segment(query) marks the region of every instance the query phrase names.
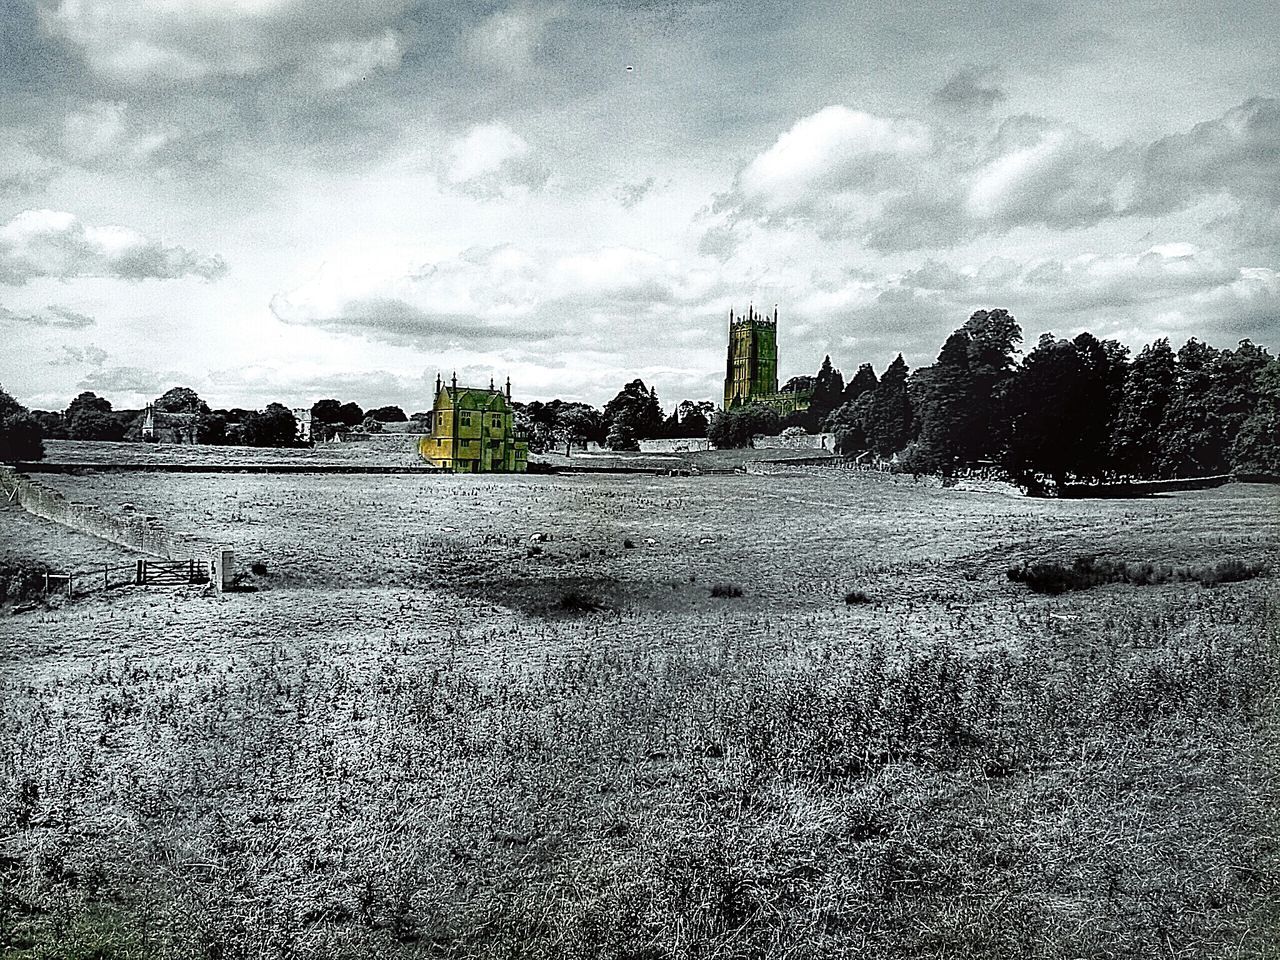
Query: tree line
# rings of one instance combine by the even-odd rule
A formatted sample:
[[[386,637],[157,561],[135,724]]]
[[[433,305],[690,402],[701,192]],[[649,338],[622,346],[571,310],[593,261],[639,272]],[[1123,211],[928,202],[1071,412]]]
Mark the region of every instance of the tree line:
[[[1165,337],[1143,347],[1135,357],[1125,345],[1084,332],[1069,340],[1045,333],[1019,363],[1020,326],[1006,310],[979,310],[947,338],[933,364],[910,372],[900,354],[877,380],[865,364],[843,392],[841,404],[825,417],[840,452],[894,458],[906,469],[947,475],[970,464],[999,464],[1017,478],[1042,476],[1062,481],[1206,476],[1227,473],[1280,475],[1280,361],[1247,339],[1232,350],[1219,349],[1192,338],[1175,351]]]
[[[810,407],[784,416],[759,404],[723,412],[707,401],[682,400],[665,414],[656,390],[638,378],[626,384],[601,410],[581,401],[513,402],[516,421],[535,453],[597,443],[615,450],[634,450],[646,438],[708,438],[718,447],[748,446],[755,435],[775,435],[788,428],[832,431],[837,452],[896,461],[903,469],[947,475],[971,465],[999,465],[1018,478],[1095,479],[1188,477],[1227,473],[1280,475],[1280,360],[1246,339],[1233,350],[1222,350],[1192,338],[1175,351],[1166,338],[1144,346],[1136,356],[1115,340],[1099,340],[1087,331],[1069,340],[1044,334],[1021,361],[1022,328],[1005,309],[979,310],[947,338],[933,364],[912,371],[900,353],[879,375],[865,362],[847,382],[828,356],[813,376],[795,377],[783,388],[810,393]],[[79,394],[64,411],[28,411],[0,389],[0,460],[34,459],[42,437],[109,440],[139,438],[143,411],[113,411],[111,402],[90,392]],[[152,403],[161,420],[190,442],[286,447],[300,443],[299,423],[289,408],[276,402],[260,410],[212,409],[189,387],[173,387]],[[364,409],[355,402],[323,398],[310,407],[312,440],[323,441],[348,432],[378,432],[385,423],[415,421],[428,433],[429,411],[407,415],[398,405]]]

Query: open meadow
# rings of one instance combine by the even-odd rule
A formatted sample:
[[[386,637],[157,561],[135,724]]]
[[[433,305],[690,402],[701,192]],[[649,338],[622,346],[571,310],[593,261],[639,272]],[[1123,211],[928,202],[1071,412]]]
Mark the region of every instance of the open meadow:
[[[35,957],[1273,957],[1280,928],[1280,597],[1280,488],[1247,484],[1133,500],[1054,501],[941,488],[887,475],[797,469],[772,476],[426,476],[104,473],[39,477],[71,499],[154,514],[194,544],[234,548],[246,591],[123,588],[0,619],[0,956]],[[1238,582],[1112,583],[1051,596],[1008,579],[1010,566],[1083,557],[1201,569],[1229,559],[1268,566],[1263,576]],[[0,511],[0,536],[53,563],[63,532],[41,520]],[[86,546],[68,535],[70,565]]]

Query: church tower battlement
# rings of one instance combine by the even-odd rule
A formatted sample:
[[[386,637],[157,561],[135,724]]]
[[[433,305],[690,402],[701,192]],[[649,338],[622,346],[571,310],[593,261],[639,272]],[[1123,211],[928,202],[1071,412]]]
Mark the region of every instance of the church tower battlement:
[[[777,328],[777,309],[775,305],[772,317],[765,313],[757,313],[751,305],[747,314],[735,316],[731,308],[729,314],[729,336],[724,397],[724,410],[743,406],[778,394]]]

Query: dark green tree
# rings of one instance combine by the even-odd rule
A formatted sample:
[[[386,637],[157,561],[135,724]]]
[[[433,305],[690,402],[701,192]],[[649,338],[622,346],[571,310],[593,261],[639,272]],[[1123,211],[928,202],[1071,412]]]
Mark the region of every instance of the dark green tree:
[[[83,407],[69,418],[69,435],[72,440],[120,441],[124,438],[127,426],[111,413],[87,407]]]
[[[967,461],[995,459],[1003,452],[1008,438],[1008,413],[1006,394],[1017,363],[1016,359],[1022,339],[1022,330],[1014,317],[1005,309],[977,310],[961,328],[968,334],[969,371],[968,390],[971,407],[966,434],[962,441],[960,457]]]
[[[627,384],[604,408],[603,414],[607,429],[605,444],[615,450],[636,449],[640,440],[661,436],[663,426],[663,414],[656,392],[646,387],[642,379],[636,379]]]
[[[1176,382],[1172,398],[1167,407],[1158,433],[1159,472],[1162,477],[1191,477],[1219,474],[1228,468],[1231,439],[1217,408],[1218,368],[1221,361],[1221,351],[1192,337],[1177,352]]]
[[[396,405],[387,405],[370,410],[366,412],[366,418],[372,418],[377,421],[385,423],[390,422],[407,422],[407,417],[402,408]]]
[[[192,388],[179,386],[171,388],[153,402],[155,410],[172,413],[208,413],[209,409],[207,405]]]
[[[777,435],[781,429],[780,417],[772,408],[756,404],[727,411],[716,411],[710,419],[706,436],[715,447],[722,449],[749,447],[755,435]]]
[[[339,421],[349,427],[353,427],[362,423],[364,418],[364,413],[361,407],[355,402],[348,402],[341,405],[338,411]]]
[[[841,403],[844,389],[844,381],[841,371],[833,367],[829,354],[824,359],[814,379],[809,411],[814,425],[819,427]]]
[[[850,455],[862,452],[868,448],[867,425],[869,418],[872,395],[871,391],[865,391],[858,396],[856,400],[842,404],[828,419],[829,427],[834,435],[835,452],[844,455]]]
[[[1111,437],[1111,456],[1115,469],[1130,476],[1153,477],[1157,475],[1160,461],[1159,434],[1176,386],[1177,361],[1166,337],[1145,347],[1130,365]]]
[[[589,405],[582,403],[558,403],[553,424],[553,442],[565,444],[565,456],[570,456],[573,445],[584,446],[598,431],[599,427],[600,413]]]
[[[43,437],[47,439],[67,439],[69,435],[63,414],[57,411],[31,410],[31,414],[40,424]]]
[[[707,401],[695,402],[691,400],[684,400],[674,409],[664,425],[664,435],[670,438],[698,438],[705,437],[709,419],[715,408],[713,404]]]
[[[1015,477],[1038,473],[1048,474],[1059,484],[1064,483],[1076,462],[1075,446],[1071,439],[1076,430],[1072,420],[1075,409],[1074,396],[1081,378],[1081,361],[1074,344],[1045,333],[1025,360],[1014,379],[1009,392],[1011,425],[1006,464]]]
[[[1271,359],[1256,372],[1255,381],[1256,400],[1252,413],[1245,419],[1235,437],[1231,451],[1231,467],[1236,473],[1259,474],[1280,478],[1280,360]]]
[[[287,447],[296,445],[298,441],[298,430],[297,421],[290,409],[279,403],[271,403],[262,411],[249,412],[240,424],[239,436],[240,442],[246,445],[262,447]]]
[[[878,381],[870,363],[864,363],[858,369],[854,377],[849,380],[845,387],[842,399],[844,403],[851,403],[857,400],[861,395],[874,389]]]
[[[226,443],[228,422],[225,414],[210,411],[198,415],[196,426],[196,439],[198,443],[219,445]]]
[[[872,398],[867,423],[867,437],[870,447],[880,456],[889,457],[906,446],[911,439],[912,427],[912,411],[907,389],[908,367],[900,353],[882,375],[876,387],[871,393]]]
[[[0,386],[0,462],[9,463],[40,460],[44,457],[43,435],[40,423],[28,410]]]
[[[1009,386],[1011,425],[1006,464],[1015,475],[1047,474],[1060,485],[1073,475],[1099,477],[1109,470],[1109,445],[1114,419],[1123,391],[1125,350],[1113,341],[1102,342],[1084,332],[1072,341],[1056,339],[1052,334],[1043,334],[1035,350],[1028,356]]]
[[[1079,378],[1070,400],[1072,406],[1074,458],[1072,470],[1079,475],[1100,478],[1111,471],[1110,442],[1118,412],[1122,402],[1128,363],[1128,350],[1115,341],[1100,341],[1088,332],[1082,332],[1072,341],[1080,360]]]
[[[71,423],[78,414],[89,411],[101,413],[110,413],[112,409],[112,403],[104,398],[99,397],[91,391],[86,391],[81,393],[71,401],[64,413],[64,419],[70,428]]]
[[[917,438],[912,450],[913,468],[923,472],[939,471],[948,476],[958,461],[970,458],[979,430],[979,413],[975,408],[974,377],[970,364],[972,342],[967,330],[954,331],[944,345],[934,366],[915,371],[909,379],[908,387],[917,428]]]
[[[335,399],[322,399],[314,403],[311,409],[313,423],[339,424],[344,422],[340,413],[342,406],[341,402]]]

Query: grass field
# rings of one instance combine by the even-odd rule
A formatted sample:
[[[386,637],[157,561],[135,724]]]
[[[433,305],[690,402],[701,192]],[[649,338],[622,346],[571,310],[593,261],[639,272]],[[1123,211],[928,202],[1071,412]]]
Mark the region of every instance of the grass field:
[[[488,477],[101,474],[41,477],[70,496],[120,510],[126,501],[211,544],[232,546],[257,591],[224,595],[122,589],[51,610],[0,618],[0,953],[11,956],[340,957],[1274,957],[1280,893],[1280,599],[1271,576],[1226,585],[1112,583],[1059,596],[1034,595],[1005,575],[1011,565],[1078,557],[1194,566],[1231,558],[1274,565],[1280,554],[1277,488],[1246,485],[1132,501],[1040,501],[927,487],[889,476]]]

